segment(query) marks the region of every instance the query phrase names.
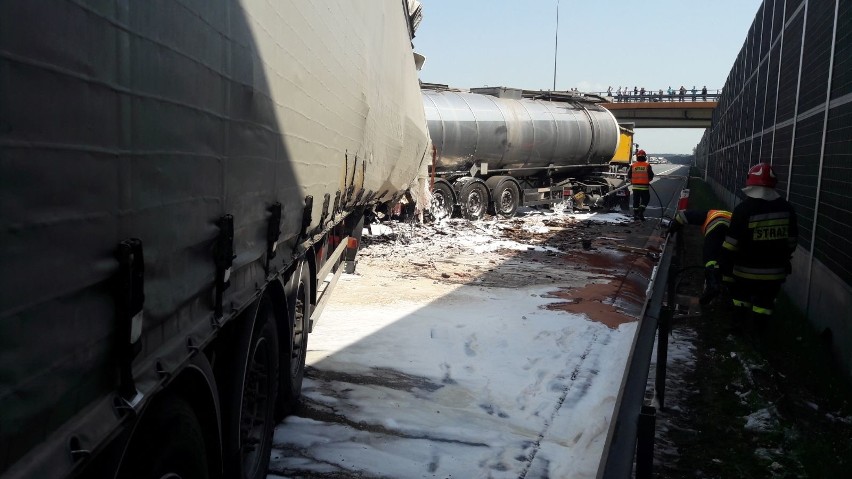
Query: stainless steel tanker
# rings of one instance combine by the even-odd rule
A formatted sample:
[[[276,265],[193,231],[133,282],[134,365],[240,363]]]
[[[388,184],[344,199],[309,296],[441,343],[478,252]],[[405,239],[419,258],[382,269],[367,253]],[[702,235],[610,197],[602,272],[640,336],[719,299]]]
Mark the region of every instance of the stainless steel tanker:
[[[1,478],[48,477],[265,477],[274,423],[299,399],[308,334],[344,264],[352,265],[366,207],[399,197],[416,178],[428,149],[428,137],[411,41],[420,10],[410,18],[407,3],[397,0],[124,2],[63,0],[8,0],[1,2],[0,69],[0,338],[0,474]]]
[[[550,95],[550,99],[536,99],[546,93],[500,88],[476,89],[467,92],[436,89],[423,89],[422,93],[428,128],[435,150],[435,158],[430,173],[434,176],[433,195],[437,211],[451,214],[453,204],[460,204],[464,216],[475,219],[481,216],[489,204],[495,213],[511,217],[519,205],[554,203],[562,200],[566,191],[573,195],[586,188],[590,194],[600,194],[612,186],[604,180],[589,178],[607,170],[619,143],[619,124],[609,111],[580,95]]]

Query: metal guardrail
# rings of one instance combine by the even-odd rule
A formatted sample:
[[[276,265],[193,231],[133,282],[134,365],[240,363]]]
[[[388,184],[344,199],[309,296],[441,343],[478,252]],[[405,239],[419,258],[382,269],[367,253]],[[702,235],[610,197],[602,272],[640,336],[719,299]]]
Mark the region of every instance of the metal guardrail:
[[[655,408],[643,405],[649,372],[649,365],[659,324],[670,319],[671,311],[662,307],[668,288],[664,287],[668,282],[673,254],[670,237],[665,246],[653,284],[652,296],[646,305],[629,358],[625,376],[616,401],[616,406],[597,476],[600,479],[623,479],[631,477],[635,459],[637,467],[637,478],[641,477],[638,472],[649,473],[653,457],[653,445]]]
[[[645,306],[628,360],[603,452],[597,475],[597,479],[623,479],[632,477],[635,464],[637,479],[648,479],[652,477],[655,431],[656,407],[645,405],[645,394],[649,375],[650,363],[655,341],[657,341],[657,358],[655,382],[657,402],[660,408],[664,407],[668,340],[674,313],[678,276],[689,268],[682,268],[680,262],[684,248],[682,235],[675,233],[669,235],[665,243],[656,274],[651,283],[651,296]]]

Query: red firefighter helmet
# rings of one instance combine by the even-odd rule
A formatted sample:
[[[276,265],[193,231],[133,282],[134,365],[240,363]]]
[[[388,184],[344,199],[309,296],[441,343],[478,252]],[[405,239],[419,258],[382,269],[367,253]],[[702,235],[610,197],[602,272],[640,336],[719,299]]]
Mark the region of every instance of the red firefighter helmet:
[[[646,157],[646,153],[645,150],[641,149],[639,149],[636,153],[636,157]]]
[[[745,186],[761,186],[773,188],[777,185],[777,178],[771,166],[767,163],[759,163],[749,169]]]

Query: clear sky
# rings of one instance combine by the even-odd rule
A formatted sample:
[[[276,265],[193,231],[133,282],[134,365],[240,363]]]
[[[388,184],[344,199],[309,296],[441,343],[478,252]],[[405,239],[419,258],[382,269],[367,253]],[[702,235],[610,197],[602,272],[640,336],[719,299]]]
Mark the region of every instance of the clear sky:
[[[708,91],[722,88],[762,0],[653,0],[649,1],[603,0],[559,0],[558,50],[556,72],[556,90],[606,91],[607,87],[636,86],[654,90],[707,85]],[[446,84],[458,88],[501,86],[529,89],[553,89],[557,0],[423,0],[423,18],[413,42],[416,50],[427,58],[420,75],[423,82]],[[703,133],[703,129],[640,129],[634,141],[650,153],[691,153]]]

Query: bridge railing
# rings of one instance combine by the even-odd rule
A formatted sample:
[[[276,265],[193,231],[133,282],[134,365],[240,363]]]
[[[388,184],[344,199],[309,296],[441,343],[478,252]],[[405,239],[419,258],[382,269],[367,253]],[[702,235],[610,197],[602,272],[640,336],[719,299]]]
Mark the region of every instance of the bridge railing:
[[[650,92],[634,94],[632,91],[627,93],[618,94],[613,92],[597,92],[597,95],[610,100],[610,102],[617,103],[661,102],[717,102],[721,96],[721,90],[716,90],[712,92],[702,93],[702,91],[693,92],[689,90],[684,93],[676,92],[669,94],[665,92],[661,94],[658,92]]]

